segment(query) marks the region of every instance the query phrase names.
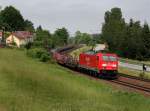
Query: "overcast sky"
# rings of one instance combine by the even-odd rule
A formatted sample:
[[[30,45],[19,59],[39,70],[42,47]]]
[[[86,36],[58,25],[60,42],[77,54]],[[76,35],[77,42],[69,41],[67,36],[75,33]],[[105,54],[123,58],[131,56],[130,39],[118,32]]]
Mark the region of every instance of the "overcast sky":
[[[99,33],[101,30],[102,23],[104,22],[104,13],[114,7],[118,7],[122,9],[123,15],[123,16],[128,22],[129,18],[131,18],[142,21],[142,22],[146,21],[150,24],[150,0],[0,0],[0,5],[4,8],[5,6],[12,5],[16,7],[16,8],[20,10],[25,19],[28,19],[32,21],[36,28],[38,25],[42,25],[42,27],[51,31],[52,32],[57,28],[66,27],[72,35],[75,31],[79,30],[82,32],[95,33]]]

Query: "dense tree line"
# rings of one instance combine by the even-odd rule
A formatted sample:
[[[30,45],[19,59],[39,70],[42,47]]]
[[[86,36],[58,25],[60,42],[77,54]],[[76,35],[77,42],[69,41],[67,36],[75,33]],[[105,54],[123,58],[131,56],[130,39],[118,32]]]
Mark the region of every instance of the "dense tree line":
[[[34,47],[40,47],[49,49],[51,48],[63,46],[68,44],[81,44],[94,45],[95,41],[99,41],[96,39],[94,40],[90,34],[86,33],[82,33],[79,31],[78,30],[75,34],[75,37],[71,38],[70,37],[70,36],[67,29],[65,27],[61,28],[59,28],[52,34],[47,30],[44,29],[40,26],[35,29],[33,24],[30,20],[24,19],[24,18],[20,12],[19,10],[12,6],[8,6],[1,10],[0,11],[0,30],[4,30],[8,32],[17,31],[21,31],[23,30],[33,32],[36,34],[36,38],[33,44]],[[31,44],[30,42],[29,44],[25,47],[30,48]]]
[[[150,59],[150,30],[148,24],[146,23],[143,25],[141,25],[140,21],[134,21],[132,18],[129,23],[126,23],[124,18],[122,17],[122,13],[120,8],[114,8],[110,10],[112,11],[107,11],[105,14],[105,23],[103,24],[102,31],[102,39],[106,42],[108,43],[110,51],[113,52],[117,53],[120,56],[128,58],[142,60],[146,60]]]
[[[102,41],[100,37],[102,36],[99,34],[93,34],[83,33],[79,31],[77,31],[74,36],[69,38],[69,43],[75,44],[79,45],[77,44],[85,44],[91,46],[95,46],[95,44],[103,43],[102,42]]]
[[[33,24],[30,20],[24,19],[24,18],[21,14],[19,10],[12,6],[6,6],[4,9],[0,10],[0,30],[5,30],[5,32],[20,31],[28,31],[32,32],[36,34],[36,38],[34,44],[32,44],[36,47],[49,48],[53,48],[59,46],[66,45],[68,42],[69,34],[66,28],[62,27],[64,28],[57,29],[52,35],[48,30],[41,29],[43,28],[40,26],[35,29]],[[25,47],[29,48],[31,44],[30,43]]]
[[[82,33],[79,31],[78,30],[75,34],[75,44],[85,44],[89,45],[92,39],[92,36],[86,33]]]
[[[54,46],[64,46],[68,44],[68,39],[70,35],[69,34],[66,28],[62,27],[64,28],[59,28],[54,32],[53,36],[53,40]]]
[[[144,25],[141,25],[140,21],[134,21],[132,18],[129,23],[126,23],[124,17],[123,19],[122,13],[120,8],[112,8],[111,11],[107,11],[105,14],[105,18],[104,16],[105,21],[102,28],[102,33],[99,35],[95,37],[94,36],[87,33],[82,33],[79,31],[76,32],[74,37],[70,37],[70,36],[67,29],[63,27],[58,29],[52,34],[47,30],[45,30],[40,26],[36,29],[34,29],[34,25],[33,24],[30,20],[24,19],[19,10],[12,6],[8,6],[1,10],[0,11],[0,30],[4,30],[9,32],[14,31],[24,30],[33,32],[36,34],[36,38],[34,43],[33,44],[34,47],[37,47],[49,49],[56,47],[60,47],[71,43],[74,44],[85,44],[94,46],[97,43],[101,43],[102,41],[107,43],[111,52],[115,52],[116,53],[120,56],[128,58],[142,60],[146,60],[150,59],[150,31],[149,26],[145,21]],[[26,47],[29,48],[29,46]]]
[[[16,7],[10,6],[5,7],[3,10],[0,11],[0,29],[8,31],[15,31],[26,30],[34,32],[32,31],[34,31],[34,27],[32,22],[28,20],[25,20],[21,14],[20,11],[15,8]]]
[[[43,47],[47,49],[49,49],[53,48],[67,45],[68,43],[69,34],[66,28],[62,27],[64,28],[61,28],[57,29],[52,35],[48,30],[44,30],[40,25],[38,28],[37,26],[36,33],[36,38],[33,45],[36,47]]]
[[[44,30],[40,25],[39,28],[38,26],[35,32],[36,33],[36,37],[33,43],[29,49],[28,44],[26,48],[27,50],[28,48],[27,53],[27,55],[31,57],[36,58],[43,62],[46,62],[50,60],[52,63],[51,55],[49,54],[49,50],[52,50],[50,49],[55,48],[63,46],[68,44],[69,33],[68,32],[66,28],[62,28],[58,29],[53,33],[55,34],[51,34],[48,30]]]

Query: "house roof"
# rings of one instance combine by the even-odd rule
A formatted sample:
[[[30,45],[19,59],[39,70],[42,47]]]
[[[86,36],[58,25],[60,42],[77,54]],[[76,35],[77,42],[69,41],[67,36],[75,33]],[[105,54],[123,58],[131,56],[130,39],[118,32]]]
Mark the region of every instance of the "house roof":
[[[15,36],[19,39],[21,39],[32,38],[33,36],[33,34],[31,32],[27,31],[16,31],[11,34]]]

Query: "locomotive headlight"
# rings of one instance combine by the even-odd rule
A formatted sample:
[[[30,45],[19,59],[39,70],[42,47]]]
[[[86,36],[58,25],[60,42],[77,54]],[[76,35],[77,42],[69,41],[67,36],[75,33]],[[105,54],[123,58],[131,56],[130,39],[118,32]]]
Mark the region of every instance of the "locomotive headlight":
[[[115,64],[113,64],[112,67],[117,67],[117,65]]]
[[[106,64],[102,64],[103,67],[106,67],[108,65]]]

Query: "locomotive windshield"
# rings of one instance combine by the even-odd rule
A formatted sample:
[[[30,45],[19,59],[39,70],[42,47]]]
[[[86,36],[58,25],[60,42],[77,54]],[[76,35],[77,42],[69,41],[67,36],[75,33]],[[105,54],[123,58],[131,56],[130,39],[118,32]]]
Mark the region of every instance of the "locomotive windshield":
[[[117,58],[114,56],[109,56],[103,55],[103,60],[106,61],[117,61]]]

